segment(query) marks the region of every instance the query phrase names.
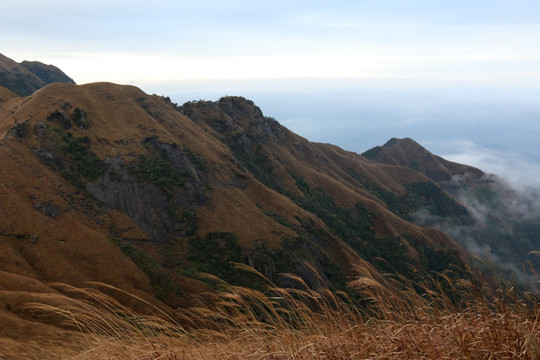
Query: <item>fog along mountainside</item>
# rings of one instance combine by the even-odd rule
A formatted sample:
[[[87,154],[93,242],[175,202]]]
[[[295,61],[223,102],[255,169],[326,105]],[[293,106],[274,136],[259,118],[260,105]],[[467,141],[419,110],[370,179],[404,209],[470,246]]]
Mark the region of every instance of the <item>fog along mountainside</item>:
[[[444,170],[453,169],[460,166],[428,153],[423,147],[409,141],[404,144],[400,141],[392,140],[383,146],[374,148],[364,153],[365,156],[384,163],[407,166],[419,170],[435,181],[461,204],[466,211],[458,216],[447,214],[436,204],[419,208],[407,215],[413,222],[422,226],[433,226],[442,230],[453,239],[461,244],[476,258],[475,263],[482,268],[505,274],[505,278],[511,278],[530,288],[537,288],[537,276],[534,270],[539,268],[540,262],[538,257],[530,253],[540,248],[540,208],[538,204],[540,193],[538,186],[527,180],[518,182],[478,170],[473,172],[464,173]],[[385,200],[391,206],[402,207],[402,201],[390,196]],[[425,166],[431,162],[430,168]]]
[[[540,213],[538,203],[540,199],[540,192],[538,188],[532,187],[517,187],[503,179],[494,175],[487,175],[481,180],[479,185],[473,187],[463,186],[467,179],[456,177],[441,185],[466,206],[474,221],[471,225],[453,224],[444,219],[439,219],[422,212],[414,214],[415,222],[423,225],[428,224],[433,224],[464,245],[468,251],[489,261],[512,273],[511,277],[515,277],[519,282],[534,287],[538,280],[537,276],[530,271],[531,267],[538,269],[540,264],[537,257],[529,253],[540,248]]]

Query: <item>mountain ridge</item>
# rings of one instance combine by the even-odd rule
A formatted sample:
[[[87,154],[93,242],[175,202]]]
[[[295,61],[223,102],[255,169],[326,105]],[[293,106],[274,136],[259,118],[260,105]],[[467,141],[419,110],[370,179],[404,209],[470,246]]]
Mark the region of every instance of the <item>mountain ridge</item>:
[[[118,87],[104,83],[86,85],[81,88],[89,103],[99,104],[99,112],[88,111],[88,118],[95,122],[101,122],[100,126],[92,125],[92,137],[89,133],[90,147],[99,159],[103,160],[119,155],[126,155],[128,160],[134,160],[143,150],[138,146],[146,139],[157,135],[161,143],[167,143],[173,140],[170,136],[162,127],[160,121],[166,121],[170,113],[156,113],[159,118],[149,116],[147,112],[152,112],[153,103],[161,100],[150,97],[145,97],[143,106],[139,106],[136,99],[143,97],[140,90],[130,87]],[[31,98],[26,100],[11,118],[13,119],[31,116],[25,109],[33,109],[34,104],[44,105],[45,98],[51,98],[51,93],[57,94],[57,99],[52,101],[61,106],[68,102],[60,99],[69,96],[72,104],[72,111],[77,106],[78,96],[72,85],[53,84],[42,90]],[[356,192],[349,188],[336,185],[329,173],[318,175],[319,180],[337,200],[337,202],[344,206],[350,205],[350,195]],[[307,140],[298,138],[295,146],[299,148],[304,147],[301,151],[294,149],[299,157],[305,162],[314,152],[316,156],[322,157],[320,150],[310,145]],[[23,139],[29,142],[30,146],[34,148],[34,153],[43,158],[49,155],[43,144],[39,144],[35,139]],[[285,180],[288,176],[288,184],[293,190],[292,194],[300,195],[301,193],[295,185],[295,180],[289,175],[285,169],[281,169],[279,173]],[[222,144],[216,144],[211,137],[206,140],[199,135],[197,141],[203,141],[208,145],[212,143],[214,148],[213,153],[228,151]],[[132,118],[141,118],[141,116],[153,120],[147,125],[142,123],[136,123],[129,126],[121,125],[125,123],[123,119]],[[75,138],[81,136],[87,130],[74,126],[71,130]],[[115,113],[115,109],[125,107],[121,104],[130,104],[132,109],[124,114]],[[207,154],[202,148],[192,141],[187,146],[192,147],[194,152]],[[196,123],[190,124],[184,120],[183,127],[192,132],[197,131],[193,127]],[[102,100],[108,98],[116,98],[108,109]],[[290,167],[301,166],[296,158],[290,158]],[[104,113],[109,117],[115,117],[115,122],[101,120]],[[138,145],[137,147],[126,146],[121,140]],[[107,142],[112,146],[104,147],[94,145]],[[206,124],[201,124],[206,132],[210,132],[210,127]],[[148,127],[140,133],[131,129],[138,128]],[[366,191],[358,190],[368,198],[372,196]],[[50,114],[43,114],[42,119],[55,112],[51,109]],[[243,185],[238,187],[232,186],[237,193]],[[28,126],[40,126],[39,121],[36,125],[29,122]],[[306,169],[307,172],[298,175],[306,175],[313,171]],[[182,118],[182,114],[174,113],[176,117]],[[117,137],[119,133],[122,133],[122,138]],[[376,199],[372,198],[372,202],[376,203]],[[112,86],[115,91],[109,91]],[[210,227],[212,224],[202,224]],[[120,96],[126,96],[122,100]],[[208,103],[203,109],[206,110]],[[403,220],[392,220],[399,222]],[[217,231],[217,228],[210,228]],[[84,107],[89,107],[85,103]],[[148,129],[151,125],[153,129]],[[205,146],[206,151],[209,146]]]
[[[464,246],[429,224],[414,223],[413,215],[422,210],[466,223],[470,216],[468,208],[428,174],[437,176],[459,169],[455,175],[478,174],[477,169],[454,165],[432,155],[422,172],[403,162],[376,161],[330,144],[313,143],[283,127],[275,119],[268,117],[251,101],[241,97],[224,97],[217,101],[194,101],[178,106],[165,97],[146,94],[135,86],[98,83],[81,85],[53,83],[26,97],[3,96],[0,111],[0,233],[2,284],[1,298],[10,308],[0,309],[0,313],[27,321],[40,322],[39,318],[26,313],[21,304],[45,293],[49,302],[57,301],[58,291],[46,285],[53,281],[83,287],[90,281],[104,282],[133,293],[151,303],[172,308],[190,306],[201,292],[216,290],[217,284],[197,274],[206,272],[233,284],[258,287],[261,281],[235,270],[231,263],[241,263],[251,266],[279,285],[294,286],[278,274],[295,273],[313,287],[327,286],[343,291],[359,265],[370,264],[382,272],[396,273],[412,279],[458,269],[477,273]],[[403,153],[402,141],[392,141],[384,153]],[[137,309],[143,309],[142,304],[119,297]],[[406,139],[406,146],[421,146]]]
[[[0,87],[4,87],[10,90],[20,96],[27,96],[31,94],[35,91],[47,85],[55,82],[59,82],[75,84],[75,82],[58,68],[52,65],[47,65],[37,61],[24,61],[18,63],[4,55],[0,54]]]
[[[375,161],[388,164],[408,167],[417,170],[435,181],[450,180],[454,175],[467,176],[477,179],[485,175],[484,172],[471,166],[456,163],[444,159],[431,153],[421,145],[409,138],[399,139],[393,138],[383,145],[375,147],[366,151],[362,155]]]

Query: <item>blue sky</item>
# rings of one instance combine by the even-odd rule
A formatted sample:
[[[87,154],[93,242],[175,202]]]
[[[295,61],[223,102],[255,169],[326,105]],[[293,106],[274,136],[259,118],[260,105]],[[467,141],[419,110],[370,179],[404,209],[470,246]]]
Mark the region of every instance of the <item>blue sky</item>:
[[[199,99],[214,100],[224,95],[240,95],[253,99],[266,113],[310,140],[334,143],[350,150],[360,152],[394,137],[412,137],[435,152],[459,157],[472,149],[470,144],[486,147],[500,146],[540,155],[540,42],[540,0],[489,1],[435,0],[320,1],[248,0],[197,1],[3,0],[0,28],[0,52],[16,60],[37,60],[58,66],[79,83],[106,81],[137,85],[147,92],[168,95],[177,102]]]

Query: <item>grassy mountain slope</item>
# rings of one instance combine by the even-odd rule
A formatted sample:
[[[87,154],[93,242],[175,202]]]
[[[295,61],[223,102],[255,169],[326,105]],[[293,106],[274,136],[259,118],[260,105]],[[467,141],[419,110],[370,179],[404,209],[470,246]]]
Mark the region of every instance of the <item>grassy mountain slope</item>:
[[[262,286],[259,278],[235,270],[230,262],[249,264],[282,287],[295,285],[278,273],[295,273],[311,286],[318,287],[324,282],[334,289],[348,291],[345,284],[367,260],[382,272],[395,272],[415,280],[436,272],[467,268],[467,253],[441,231],[412,224],[407,216],[413,208],[428,207],[435,214],[465,215],[467,210],[424,173],[406,167],[379,163],[331,145],[311,143],[267,117],[251,101],[238,97],[225,97],[216,102],[190,102],[179,107],[166,98],[147,95],[138,88],[107,83],[76,85],[55,83],[24,97],[5,96],[0,109],[0,270],[7,274],[0,293],[5,305],[0,312],[9,321],[44,321],[26,311],[19,305],[38,296],[50,302],[66,301],[48,282],[62,282],[82,287],[87,281],[101,281],[133,293],[153,303],[175,308],[193,304],[200,292],[218,288],[220,284],[199,273],[210,273],[231,283],[256,288]],[[128,304],[135,309],[143,306],[132,298]],[[394,204],[387,199],[405,199],[405,205]],[[4,328],[2,336],[15,336]],[[28,333],[42,331],[37,327]]]

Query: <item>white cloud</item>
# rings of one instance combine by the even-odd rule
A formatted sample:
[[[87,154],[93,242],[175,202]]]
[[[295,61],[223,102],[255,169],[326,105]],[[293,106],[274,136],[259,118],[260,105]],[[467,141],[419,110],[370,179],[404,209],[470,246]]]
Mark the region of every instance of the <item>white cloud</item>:
[[[530,186],[540,188],[540,155],[499,147],[487,147],[476,144],[471,141],[454,141],[454,152],[447,153],[442,155],[445,159],[456,162],[473,166],[479,168],[485,172],[495,174],[505,179],[514,186],[521,188]]]

